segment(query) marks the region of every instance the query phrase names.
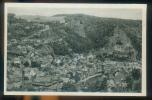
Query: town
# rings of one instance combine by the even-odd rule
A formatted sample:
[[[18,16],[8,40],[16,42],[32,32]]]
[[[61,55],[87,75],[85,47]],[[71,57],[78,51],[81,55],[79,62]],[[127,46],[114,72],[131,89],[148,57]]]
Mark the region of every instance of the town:
[[[110,38],[105,37],[101,40],[98,41],[103,43],[102,44],[95,41],[88,36],[85,29],[85,23],[81,20],[76,23],[74,21],[79,19],[74,20],[70,17],[67,21],[72,20],[69,23],[65,21],[61,18],[61,22],[59,21],[44,22],[37,18],[33,21],[28,20],[16,17],[13,13],[8,16],[8,32],[7,55],[7,86],[8,84],[7,91],[39,91],[62,92],[72,92],[76,91],[87,92],[141,92],[141,65],[140,52],[137,52],[137,50],[123,30],[121,30],[119,25],[111,24],[110,28],[112,31],[111,27],[114,27],[113,34],[109,36]],[[77,31],[70,30],[71,27]],[[79,18],[82,15],[79,15],[75,18]],[[103,44],[105,41],[108,41],[107,44]],[[80,37],[78,41],[76,37]],[[98,36],[94,38],[96,40]],[[93,19],[89,16],[88,18]],[[82,43],[80,45],[79,41]],[[74,23],[74,25],[70,25]],[[105,30],[106,32],[109,30]],[[71,35],[71,31],[73,34]]]

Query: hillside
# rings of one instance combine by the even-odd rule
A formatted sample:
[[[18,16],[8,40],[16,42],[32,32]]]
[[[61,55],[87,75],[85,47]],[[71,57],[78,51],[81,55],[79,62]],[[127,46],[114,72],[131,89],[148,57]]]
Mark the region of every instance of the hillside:
[[[40,23],[35,20],[36,21],[35,23],[29,22],[25,22],[26,26],[22,23],[23,27],[19,25],[20,29],[21,30],[12,31],[15,33],[12,33],[11,37],[15,36],[18,32],[15,31],[27,31],[26,32],[24,36],[24,32],[19,35],[16,35],[20,38],[18,39],[24,38],[24,40],[29,38],[29,37],[38,39],[41,41],[42,39],[46,41],[51,41],[53,42],[62,40],[63,42],[64,43],[68,45],[69,49],[72,49],[73,52],[79,53],[88,51],[96,49],[106,49],[111,52],[115,49],[110,47],[119,47],[123,50],[128,48],[127,47],[134,49],[138,56],[137,59],[140,59],[141,55],[141,31],[142,33],[141,21],[137,20],[125,20],[121,19],[103,18],[92,16],[80,14],[66,15],[62,14],[64,15],[57,15],[53,16],[53,20],[52,22],[52,17],[48,17],[50,18],[50,22],[45,22],[46,19],[39,15],[39,19],[43,22]],[[65,18],[63,19],[61,21],[61,18]],[[37,24],[37,26],[33,25]],[[29,15],[28,18],[30,18]],[[58,52],[55,53],[58,54]],[[37,28],[38,30],[35,29]],[[40,29],[43,28],[42,30]]]

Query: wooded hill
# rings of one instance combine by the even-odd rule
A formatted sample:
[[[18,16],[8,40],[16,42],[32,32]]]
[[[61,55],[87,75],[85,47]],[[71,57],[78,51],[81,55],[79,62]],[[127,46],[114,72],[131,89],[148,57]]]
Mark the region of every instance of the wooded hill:
[[[50,17],[36,16],[27,16],[29,17],[23,16],[17,16],[13,14],[9,14],[8,17],[8,24],[11,25],[8,30],[8,39],[10,40],[15,39],[20,43],[25,43],[25,41],[38,41],[38,39],[40,43],[38,43],[37,48],[42,44],[46,44],[54,49],[56,55],[65,55],[73,53],[85,53],[95,51],[96,54],[103,52],[107,55],[109,55],[114,52],[119,54],[126,55],[133,52],[136,60],[140,60],[141,58],[141,54],[142,32],[142,21],[140,20],[119,19],[113,18],[104,18],[93,16],[81,14],[65,14],[55,15]]]

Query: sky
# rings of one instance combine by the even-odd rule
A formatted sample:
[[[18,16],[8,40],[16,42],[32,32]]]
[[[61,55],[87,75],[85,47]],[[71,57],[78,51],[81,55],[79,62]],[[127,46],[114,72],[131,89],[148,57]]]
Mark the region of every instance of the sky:
[[[35,7],[37,8],[32,7],[26,8],[28,7],[19,7],[21,8],[13,7],[8,7],[8,13],[15,13],[17,15],[33,15],[48,16],[52,16],[58,14],[84,14],[96,16],[101,17],[115,18],[128,19],[141,20],[142,18],[142,10],[140,9],[132,9],[122,8],[124,9],[116,8],[115,9],[109,8],[43,8],[45,7],[41,8]]]

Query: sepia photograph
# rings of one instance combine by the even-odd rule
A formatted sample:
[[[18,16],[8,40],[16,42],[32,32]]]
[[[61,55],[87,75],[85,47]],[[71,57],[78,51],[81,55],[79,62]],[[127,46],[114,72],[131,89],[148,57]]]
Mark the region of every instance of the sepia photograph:
[[[4,19],[5,17],[4,46],[4,95],[47,95],[92,96],[146,96],[146,4],[94,4],[54,3],[5,3],[5,12]]]

